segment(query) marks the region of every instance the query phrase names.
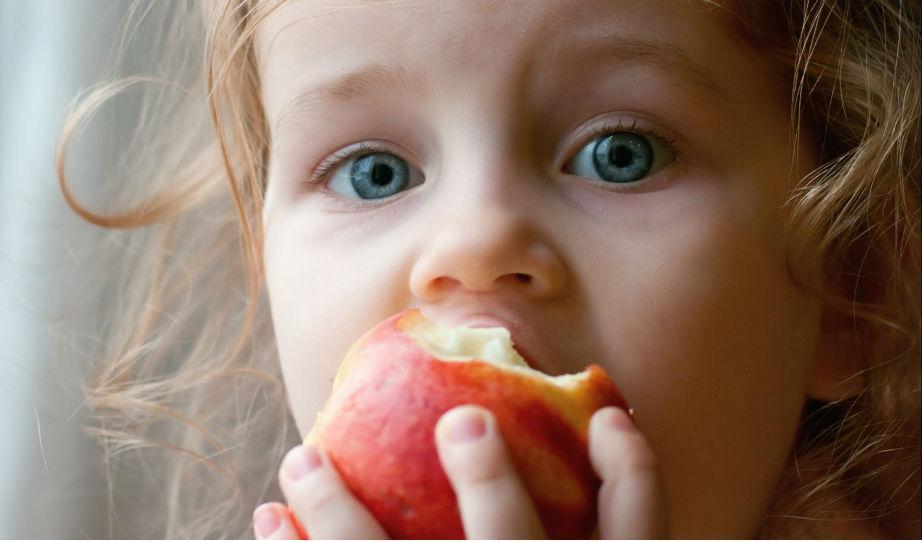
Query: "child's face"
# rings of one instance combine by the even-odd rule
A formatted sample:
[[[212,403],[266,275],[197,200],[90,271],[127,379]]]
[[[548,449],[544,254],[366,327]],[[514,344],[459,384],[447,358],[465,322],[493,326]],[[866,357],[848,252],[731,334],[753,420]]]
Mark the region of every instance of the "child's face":
[[[494,314],[518,325],[522,347],[551,373],[575,372],[591,361],[603,365],[623,392],[658,459],[666,490],[673,536],[748,537],[756,527],[792,444],[814,357],[821,308],[794,286],[785,265],[781,207],[792,184],[787,92],[767,63],[735,41],[719,16],[696,3],[636,1],[466,2],[335,2],[314,0],[286,5],[267,20],[259,37],[259,58],[272,146],[265,214],[267,279],[282,368],[297,425],[306,434],[329,393],[332,378],[349,346],[370,327],[396,312],[415,306],[437,321],[455,324],[476,313]],[[371,145],[365,160],[348,159],[332,169],[324,184],[308,184],[318,166],[336,152]]]

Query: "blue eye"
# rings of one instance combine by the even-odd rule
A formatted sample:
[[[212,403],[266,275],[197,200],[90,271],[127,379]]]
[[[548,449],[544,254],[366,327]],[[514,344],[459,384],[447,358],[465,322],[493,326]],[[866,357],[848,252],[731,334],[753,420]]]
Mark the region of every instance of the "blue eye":
[[[408,183],[409,169],[405,161],[391,153],[373,153],[356,158],[349,169],[349,179],[353,188],[359,196],[365,199],[376,199],[391,196],[403,189]]]
[[[329,189],[342,195],[365,200],[379,199],[393,196],[407,188],[415,179],[417,172],[402,158],[390,152],[364,148],[357,151],[349,158],[342,161],[339,166],[329,175]]]
[[[674,158],[669,147],[663,141],[635,132],[617,131],[608,133],[594,139],[582,147],[566,165],[567,171],[575,175],[598,179],[617,184],[626,184],[635,183],[667,165]]]

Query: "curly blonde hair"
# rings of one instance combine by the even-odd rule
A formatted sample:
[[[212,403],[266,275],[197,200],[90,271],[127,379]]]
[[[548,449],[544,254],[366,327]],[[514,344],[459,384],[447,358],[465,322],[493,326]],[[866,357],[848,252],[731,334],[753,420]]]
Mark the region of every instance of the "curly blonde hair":
[[[206,2],[134,4],[116,47],[126,50],[138,25],[150,25],[168,46],[152,76],[112,76],[78,98],[63,127],[56,154],[59,185],[67,204],[88,222],[111,230],[110,241],[95,257],[98,273],[88,274],[86,288],[99,288],[105,275],[117,298],[109,303],[99,351],[86,354],[94,369],[84,391],[93,416],[89,429],[99,439],[106,460],[111,504],[110,535],[119,537],[228,538],[251,536],[250,513],[259,502],[280,499],[275,470],[285,451],[299,440],[287,407],[263,282],[261,213],[271,139],[261,103],[254,44],[257,27],[282,0],[213,0]],[[727,16],[738,36],[774,61],[790,86],[792,127],[809,129],[821,143],[822,165],[799,181],[788,202],[791,275],[838,314],[860,347],[864,388],[859,394],[834,401],[807,400],[798,440],[758,537],[824,536],[826,526],[846,509],[885,537],[919,537],[920,445],[920,81],[919,4],[894,0],[704,1]],[[140,102],[137,129],[121,162],[113,163],[112,177],[119,182],[107,198],[120,212],[91,211],[79,201],[68,181],[66,156],[74,138],[105,103],[126,98]],[[118,491],[129,482],[163,490],[142,503]],[[818,273],[801,264],[819,254],[823,265]]]

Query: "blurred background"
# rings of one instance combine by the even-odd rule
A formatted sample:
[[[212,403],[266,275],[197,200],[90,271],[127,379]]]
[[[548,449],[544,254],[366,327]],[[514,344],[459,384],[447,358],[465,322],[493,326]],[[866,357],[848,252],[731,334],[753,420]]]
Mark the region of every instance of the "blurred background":
[[[1,0],[0,9],[0,261],[0,459],[0,538],[88,538],[131,537],[130,533],[110,529],[107,483],[99,451],[83,430],[87,414],[82,403],[82,378],[86,371],[81,360],[93,355],[102,323],[96,309],[107,292],[80,292],[82,263],[103,245],[108,233],[81,220],[65,204],[55,174],[54,149],[68,106],[80,91],[101,80],[112,61],[113,40],[132,3],[119,0]],[[73,171],[78,172],[81,200],[91,205],[104,189],[91,181],[102,176],[103,157],[118,151],[119,134],[133,118],[123,113],[131,104],[115,105],[101,122],[90,123],[71,159]],[[158,36],[146,36],[141,29],[123,62],[141,71],[158,44]],[[143,506],[143,495],[125,486],[117,491]]]

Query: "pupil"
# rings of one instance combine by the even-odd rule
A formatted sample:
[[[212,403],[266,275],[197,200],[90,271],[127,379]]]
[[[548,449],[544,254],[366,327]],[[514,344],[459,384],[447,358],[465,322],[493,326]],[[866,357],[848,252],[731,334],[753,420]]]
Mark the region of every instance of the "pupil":
[[[376,185],[383,186],[389,184],[393,177],[393,171],[387,164],[377,164],[372,167],[371,174],[371,180]]]
[[[610,152],[610,160],[615,166],[620,168],[627,167],[633,161],[633,154],[631,150],[625,146],[619,145],[613,148]]]

